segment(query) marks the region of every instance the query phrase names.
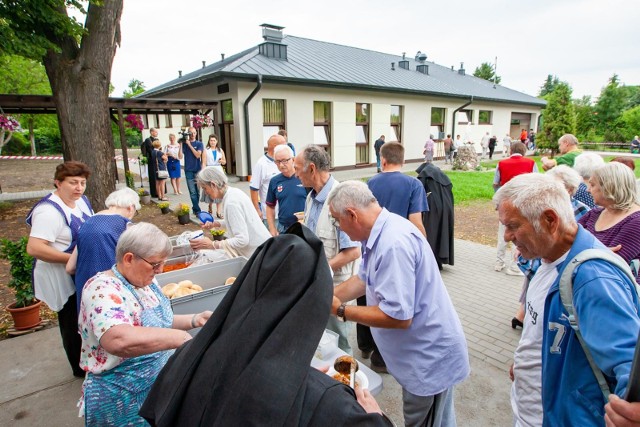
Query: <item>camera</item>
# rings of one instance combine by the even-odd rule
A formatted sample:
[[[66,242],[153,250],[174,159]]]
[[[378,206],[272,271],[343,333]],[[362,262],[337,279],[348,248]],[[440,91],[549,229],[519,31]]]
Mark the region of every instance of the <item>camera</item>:
[[[190,133],[186,130],[182,130],[178,133],[182,136],[181,137],[186,139],[187,141],[189,138]]]

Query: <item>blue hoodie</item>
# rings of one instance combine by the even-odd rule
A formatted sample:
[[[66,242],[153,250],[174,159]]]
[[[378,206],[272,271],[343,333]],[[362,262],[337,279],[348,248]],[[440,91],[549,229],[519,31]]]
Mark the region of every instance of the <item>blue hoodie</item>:
[[[559,275],[551,287],[545,301],[545,309],[542,354],[542,399],[544,414],[543,426],[604,426],[604,407],[606,403],[580,344],[568,321],[567,313],[562,305],[559,292],[559,280],[568,262],[584,249],[593,248],[609,250],[580,225],[576,238],[565,261],[557,267]],[[619,396],[623,396],[626,389],[640,326],[638,297],[634,289],[635,285],[617,268],[603,260],[590,260],[580,265],[574,273],[574,305],[579,322],[580,330],[595,362],[604,374],[612,390]]]

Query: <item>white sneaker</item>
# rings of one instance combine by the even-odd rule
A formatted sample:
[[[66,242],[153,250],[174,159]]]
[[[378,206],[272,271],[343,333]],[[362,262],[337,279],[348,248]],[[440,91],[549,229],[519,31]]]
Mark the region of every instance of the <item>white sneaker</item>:
[[[513,269],[509,268],[504,272],[508,275],[515,276],[524,276],[524,274],[518,269]]]
[[[505,266],[504,263],[498,262],[497,262],[494,267],[494,270],[498,272],[502,271],[503,270]]]

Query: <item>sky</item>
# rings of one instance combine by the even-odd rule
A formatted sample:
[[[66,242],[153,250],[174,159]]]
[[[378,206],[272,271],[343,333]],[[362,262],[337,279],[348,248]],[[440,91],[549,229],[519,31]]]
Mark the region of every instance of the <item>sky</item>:
[[[202,60],[209,64],[218,61],[223,52],[227,57],[263,42],[260,24],[267,23],[282,26],[285,34],[398,55],[404,52],[412,59],[418,50],[428,55],[427,60],[443,66],[459,68],[462,61],[469,75],[483,62],[497,63],[497,73],[502,79],[503,86],[536,96],[549,73],[569,83],[575,99],[589,94],[594,102],[614,72],[626,85],[640,85],[640,49],[637,42],[640,29],[640,8],[634,0],[444,0],[362,0],[322,1],[288,0],[215,2],[208,0],[125,0],[121,23],[122,42],[116,53],[112,71],[113,96],[121,96],[132,78],[140,80],[150,89],[177,77],[179,69],[185,74],[202,67]]]

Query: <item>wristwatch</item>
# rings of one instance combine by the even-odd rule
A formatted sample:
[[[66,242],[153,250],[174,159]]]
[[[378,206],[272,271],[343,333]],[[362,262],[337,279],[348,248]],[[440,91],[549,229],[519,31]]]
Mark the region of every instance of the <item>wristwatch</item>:
[[[346,303],[342,303],[337,309],[336,313],[337,319],[343,322],[346,322],[347,320],[345,316],[345,311]]]

